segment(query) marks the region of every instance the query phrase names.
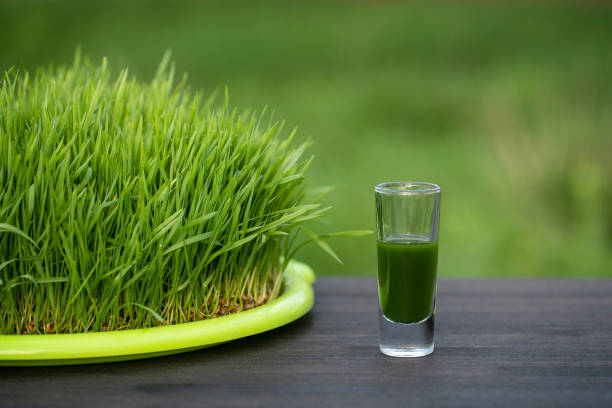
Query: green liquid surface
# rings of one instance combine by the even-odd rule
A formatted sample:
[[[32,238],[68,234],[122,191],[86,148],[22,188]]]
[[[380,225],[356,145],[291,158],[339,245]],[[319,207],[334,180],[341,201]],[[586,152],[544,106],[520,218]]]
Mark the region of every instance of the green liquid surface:
[[[419,322],[430,316],[434,300],[436,284],[438,246],[437,242],[428,242],[410,237],[406,237],[377,242],[378,262],[378,282],[380,306],[384,315],[390,320],[397,322],[408,323]]]

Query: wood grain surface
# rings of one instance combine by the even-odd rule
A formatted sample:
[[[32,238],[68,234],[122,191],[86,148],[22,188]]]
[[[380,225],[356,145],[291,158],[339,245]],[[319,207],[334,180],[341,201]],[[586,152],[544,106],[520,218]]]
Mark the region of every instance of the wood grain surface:
[[[415,359],[402,359],[383,356],[378,350],[376,283],[374,279],[340,279],[320,278],[315,287],[315,308],[304,318],[280,329],[224,345],[185,354],[140,361],[83,366],[25,368],[0,368],[0,407],[114,406],[189,407],[365,406],[386,407],[402,406],[539,407],[612,407],[612,280],[442,280],[439,284],[435,351],[431,356]]]

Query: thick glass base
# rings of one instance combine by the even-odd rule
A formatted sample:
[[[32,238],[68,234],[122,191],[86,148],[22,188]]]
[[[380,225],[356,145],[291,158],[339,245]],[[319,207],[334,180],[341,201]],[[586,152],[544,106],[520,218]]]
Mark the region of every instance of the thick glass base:
[[[386,318],[379,309],[380,343],[380,350],[383,354],[395,357],[421,357],[432,353],[434,349],[434,333],[435,313],[422,321],[414,323],[402,323],[392,321]]]

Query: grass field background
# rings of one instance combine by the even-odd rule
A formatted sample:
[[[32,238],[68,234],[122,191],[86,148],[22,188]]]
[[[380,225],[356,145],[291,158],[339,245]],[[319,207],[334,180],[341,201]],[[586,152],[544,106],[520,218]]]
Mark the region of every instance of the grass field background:
[[[178,72],[188,72],[191,87],[209,92],[229,87],[232,105],[260,110],[269,105],[277,118],[286,120],[287,132],[298,125],[298,139],[313,141],[310,151],[316,156],[309,173],[310,186],[335,186],[326,201],[334,206],[327,218],[312,227],[319,232],[374,228],[373,186],[379,182],[409,180],[437,182],[443,189],[439,269],[441,276],[612,276],[612,6],[550,2],[490,2],[424,3],[383,1],[195,2],[162,2],[0,1],[0,71],[12,66],[34,69],[39,65],[70,63],[77,45],[96,62],[106,55],[117,72],[124,65],[137,77],[150,79],[165,50],[171,49]],[[374,236],[340,239],[330,242],[344,262],[341,266],[314,246],[298,256],[312,265],[318,274],[375,274],[376,262]]]

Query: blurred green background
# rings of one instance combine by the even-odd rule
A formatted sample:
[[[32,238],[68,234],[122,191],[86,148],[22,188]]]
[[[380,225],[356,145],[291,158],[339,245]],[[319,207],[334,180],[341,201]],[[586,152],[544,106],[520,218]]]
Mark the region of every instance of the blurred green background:
[[[311,186],[336,186],[326,200],[334,206],[327,219],[312,227],[319,232],[374,228],[373,185],[386,181],[418,180],[439,183],[443,189],[439,271],[442,276],[612,276],[612,7],[608,5],[552,2],[488,2],[300,1],[264,2],[26,1],[0,1],[0,69],[70,63],[77,45],[96,62],[106,55],[117,71],[126,64],[137,78],[150,79],[165,50],[171,49],[179,72],[188,72],[191,86],[209,91],[229,86],[232,105],[260,110],[267,105],[292,128],[298,126],[299,139],[314,141],[311,152],[316,155],[308,177]],[[341,266],[314,246],[299,254],[321,274],[374,274],[376,269],[374,236],[330,241],[344,262]]]

